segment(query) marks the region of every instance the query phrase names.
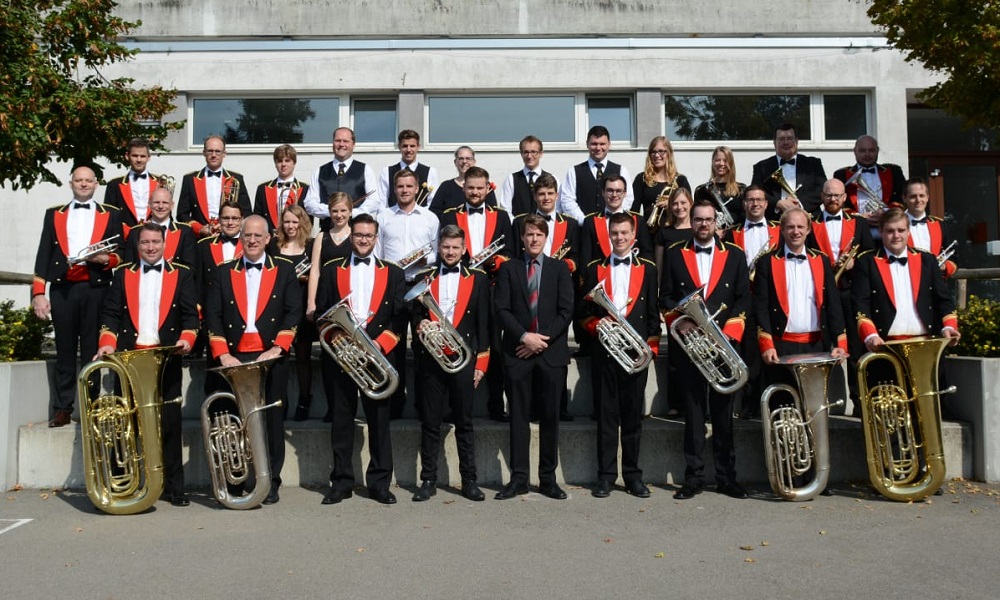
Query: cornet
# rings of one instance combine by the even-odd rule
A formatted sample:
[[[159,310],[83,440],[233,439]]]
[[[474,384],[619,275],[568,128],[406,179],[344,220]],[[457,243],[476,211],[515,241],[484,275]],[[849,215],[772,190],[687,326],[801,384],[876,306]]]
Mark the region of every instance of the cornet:
[[[943,269],[947,262],[956,251],[958,242],[954,240],[938,255],[937,260],[939,268]]]
[[[363,327],[356,319],[350,306],[350,296],[344,298],[321,315],[316,321],[319,331],[319,338],[321,346],[339,365],[365,395],[374,400],[384,399],[393,394],[399,385],[399,374],[371,339]]]
[[[667,183],[664,188],[657,196],[650,210],[650,214],[647,219],[647,228],[654,229],[659,227],[668,206],[660,204],[663,200],[668,198],[678,186],[676,178],[673,182]]]
[[[472,357],[472,351],[455,328],[446,318],[440,306],[430,293],[430,284],[431,278],[427,278],[413,286],[409,292],[404,296],[404,301],[409,302],[417,300],[427,308],[429,312],[437,320],[431,320],[417,331],[418,336],[421,342],[428,352],[446,373],[457,373],[468,365]]]
[[[847,269],[847,265],[853,260],[855,259],[860,249],[860,245],[853,241],[848,250],[842,253],[841,254],[834,265],[835,269],[835,283],[839,285],[840,280]]]
[[[117,239],[121,236],[115,235],[84,248],[77,254],[68,258],[69,265],[75,265],[84,262],[88,259],[99,254],[111,252],[117,248],[118,244]]]
[[[434,242],[433,240],[412,251],[399,260],[398,265],[404,272],[408,271],[423,259],[430,255],[433,251],[434,247]]]
[[[597,328],[598,340],[611,357],[629,374],[639,373],[647,368],[653,359],[653,355],[648,343],[634,329],[617,309],[614,303],[608,296],[605,290],[605,280],[602,280],[583,298],[588,301],[593,302],[605,310],[612,321],[610,325],[602,319],[598,323]]]
[[[479,268],[488,260],[502,250],[506,246],[504,241],[505,235],[500,235],[497,239],[474,256],[470,258],[469,265],[470,268]]]

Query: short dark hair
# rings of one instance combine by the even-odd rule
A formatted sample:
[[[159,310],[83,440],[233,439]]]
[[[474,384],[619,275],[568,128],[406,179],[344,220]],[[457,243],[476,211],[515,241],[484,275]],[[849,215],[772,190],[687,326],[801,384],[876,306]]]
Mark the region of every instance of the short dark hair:
[[[699,207],[709,207],[713,209],[713,212],[717,213],[718,210],[714,202],[705,198],[701,198],[693,203],[691,210],[691,214],[693,215],[694,210]]]
[[[759,191],[764,192],[766,197],[766,191],[761,185],[757,184],[749,184],[745,189],[743,194],[744,200],[747,194],[752,191]]]
[[[535,213],[531,213],[524,216],[520,224],[520,236],[524,235],[528,226],[532,226],[540,230],[547,236],[549,228],[547,220]]]
[[[352,142],[356,142],[356,138],[355,133],[351,128],[347,127],[338,127],[333,131],[332,138],[335,138],[337,131],[344,130],[350,132]]]
[[[586,140],[593,138],[607,137],[610,141],[611,136],[609,130],[605,126],[601,125],[595,125],[589,129]]]
[[[522,151],[526,143],[537,143],[539,146],[539,150],[543,152],[543,144],[542,140],[537,137],[533,135],[528,135],[520,140],[519,145],[519,151]]]
[[[920,177],[914,177],[906,180],[904,188],[904,194],[908,194],[911,186],[916,185],[923,185],[929,192],[929,187],[928,182],[924,179]]]
[[[776,127],[775,132],[775,139],[777,136],[778,132],[785,131],[791,131],[797,140],[797,133],[795,127],[792,123],[788,122],[782,122]]]
[[[474,178],[480,178],[485,179],[489,182],[489,174],[486,170],[481,167],[473,166],[468,169],[465,173],[465,179]]]
[[[398,144],[402,143],[405,139],[415,139],[419,145],[420,141],[420,137],[419,133],[414,130],[410,129],[405,129],[400,131],[398,135]]]
[[[419,185],[419,179],[416,173],[408,169],[401,169],[395,173],[393,177],[393,186],[395,186],[399,179],[406,178],[412,178],[416,180]]]
[[[142,231],[149,231],[158,233],[161,237],[161,239],[165,239],[164,229],[158,224],[151,221],[146,221],[132,230],[138,237]],[[138,240],[139,238],[135,238]]]
[[[353,232],[356,224],[369,224],[374,225],[376,235],[379,228],[377,220],[371,215],[367,213],[360,213],[357,215],[352,217],[349,221],[349,225],[353,234]]]
[[[543,172],[538,178],[534,180],[533,186],[536,191],[541,188],[548,189],[552,189],[558,191],[558,183],[556,178],[551,173]]]
[[[635,220],[632,214],[628,212],[621,212],[612,214],[608,218],[609,228],[615,224],[624,223],[629,223],[631,226],[633,231],[635,231]]]
[[[243,217],[242,209],[238,201],[230,200],[225,200],[220,203],[219,210],[218,214],[221,216],[222,210],[225,208],[234,208],[240,212],[241,218]]]
[[[126,153],[129,153],[132,149],[137,148],[143,148],[149,151],[149,143],[147,139],[143,138],[136,137],[131,139],[128,143],[126,147]]]
[[[881,229],[888,223],[898,220],[904,220],[909,228],[909,218],[906,213],[902,208],[894,207],[885,211],[878,219],[878,228]]]
[[[602,192],[606,189],[607,183],[614,181],[619,181],[625,186],[625,190],[627,193],[628,186],[627,182],[625,178],[618,174],[607,174],[600,182],[600,187]]]
[[[439,241],[446,238],[451,239],[460,239],[464,242],[466,237],[465,232],[462,228],[454,224],[448,224],[441,228],[438,235]]]
[[[273,155],[273,160],[276,162],[285,158],[290,158],[295,163],[297,163],[297,152],[294,147],[288,144],[282,144],[275,148]]]

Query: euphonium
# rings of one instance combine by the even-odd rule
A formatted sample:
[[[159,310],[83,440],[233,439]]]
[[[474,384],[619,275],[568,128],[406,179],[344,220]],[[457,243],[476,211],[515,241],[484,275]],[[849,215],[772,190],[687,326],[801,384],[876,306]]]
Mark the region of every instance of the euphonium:
[[[111,514],[135,514],[150,508],[162,494],[164,482],[162,442],[160,424],[162,400],[160,386],[162,373],[168,357],[175,351],[174,346],[112,353],[85,366],[78,376],[78,391],[80,399],[81,432],[85,482],[88,496],[97,508]],[[121,388],[121,395],[106,393],[90,398],[90,377],[101,369],[108,369],[116,374]]]
[[[868,214],[880,211],[885,211],[887,207],[878,193],[869,186],[862,176],[863,171],[859,169],[845,182],[845,186],[853,184],[868,197],[862,205],[861,199],[858,197],[858,210],[863,214]]]
[[[840,254],[835,264],[836,269],[834,277],[835,279],[835,283],[839,285],[841,278],[846,271],[849,263],[856,258],[860,250],[860,245],[853,241],[848,250]]]
[[[399,384],[399,376],[397,371],[370,338],[362,325],[358,323],[350,307],[348,295],[320,316],[318,320],[320,345],[337,362],[347,375],[351,377],[362,393],[374,400],[384,399],[393,394]]]
[[[830,464],[828,428],[828,408],[845,404],[842,399],[830,404],[826,402],[828,380],[831,369],[842,360],[825,353],[806,353],[780,358],[777,364],[788,366],[794,373],[797,390],[786,384],[771,384],[761,396],[761,410],[764,438],[764,447],[769,479],[773,491],[786,500],[805,501],[813,499],[823,491],[828,483]],[[793,404],[771,408],[771,398],[778,392],[786,392],[791,398]],[[796,489],[794,479],[806,474],[813,469],[813,479],[807,484]]]
[[[605,280],[601,280],[585,297],[585,300],[593,302],[604,309],[613,323],[608,324],[602,320],[597,325],[598,340],[611,357],[629,374],[634,374],[645,370],[654,358],[648,343],[634,329],[617,309],[605,290]]]
[[[469,266],[471,268],[478,268],[488,260],[502,250],[506,246],[504,241],[505,235],[500,235],[497,239],[474,256],[470,257]]]
[[[948,338],[917,338],[885,342],[885,351],[867,353],[858,362],[858,378],[870,482],[884,497],[900,501],[916,501],[930,496],[943,484],[946,472],[942,440],[939,395],[956,391],[954,386],[944,390],[939,389],[938,364],[946,346],[951,342]],[[896,382],[878,382],[872,388],[868,381],[869,364],[876,361],[885,361],[891,366],[896,378]],[[926,468],[921,471],[921,462]]]
[[[799,202],[797,195],[797,189],[792,189],[790,185],[784,177],[782,169],[780,166],[770,175],[770,179],[774,180],[789,197],[797,203]]]
[[[113,251],[118,245],[117,239],[121,236],[115,235],[83,248],[80,252],[73,256],[68,258],[68,263],[71,265],[79,264],[96,255]]]
[[[417,300],[423,304],[436,320],[431,320],[423,327],[418,330],[418,336],[421,342],[428,352],[446,373],[457,373],[468,365],[472,357],[472,351],[455,328],[446,318],[440,306],[430,293],[430,278],[426,278],[411,288],[403,298],[407,302]]]
[[[271,476],[267,441],[263,410],[281,406],[281,400],[265,405],[265,387],[267,372],[279,357],[227,367],[217,367],[209,370],[220,373],[229,383],[234,393],[216,392],[207,397],[201,408],[201,415],[204,443],[215,498],[227,508],[240,510],[258,507],[270,492]],[[253,491],[239,496],[230,493],[228,485],[240,485],[247,481],[252,470],[255,480]],[[231,410],[226,404],[235,404],[236,414]],[[215,405],[220,401],[224,402],[222,410]]]
[[[736,391],[748,381],[748,371],[746,365],[714,321],[715,316],[725,308],[724,303],[714,315],[709,314],[702,295],[702,288],[699,288],[680,301],[675,309],[682,314],[670,325],[670,333],[713,388],[721,394],[728,394]],[[679,324],[686,319],[694,322],[695,328],[684,334],[678,331]]]

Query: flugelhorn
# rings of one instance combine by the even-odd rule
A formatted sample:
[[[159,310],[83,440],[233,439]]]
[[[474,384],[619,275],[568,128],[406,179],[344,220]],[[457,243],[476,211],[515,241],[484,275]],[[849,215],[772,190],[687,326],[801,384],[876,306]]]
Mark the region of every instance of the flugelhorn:
[[[805,501],[813,499],[823,491],[828,483],[830,466],[828,409],[845,404],[843,400],[827,403],[827,386],[830,370],[842,361],[825,353],[809,353],[780,357],[777,364],[788,366],[795,375],[796,388],[783,384],[771,384],[761,395],[761,411],[768,476],[773,491],[782,498],[793,501]],[[771,401],[777,393],[785,393],[790,397],[791,405],[785,404],[772,408]],[[797,488],[794,480],[807,474],[813,472],[811,482]]]
[[[944,482],[946,471],[941,430],[940,395],[956,391],[953,386],[941,391],[938,380],[938,367],[941,356],[950,342],[949,338],[916,338],[885,342],[884,351],[867,353],[858,360],[858,381],[870,481],[877,491],[889,499],[900,501],[917,501],[931,496]],[[887,362],[895,376],[895,381],[881,381],[872,386],[869,382],[870,365],[875,361]]]
[[[782,169],[780,166],[770,175],[770,179],[774,180],[781,188],[786,193],[788,198],[792,199],[797,204],[800,202],[797,196],[797,192],[801,185],[794,189],[791,186],[784,177]]]
[[[446,373],[457,373],[468,365],[472,357],[472,351],[458,332],[445,316],[442,309],[430,292],[430,286],[431,278],[427,278],[413,286],[404,297],[404,301],[409,302],[416,300],[423,304],[434,318],[417,331],[419,339],[430,355]]]
[[[657,196],[650,210],[650,213],[647,219],[647,228],[654,229],[660,226],[663,216],[669,207],[660,203],[665,199],[669,199],[669,197],[678,186],[676,177],[675,180],[666,184],[661,192]]]
[[[279,357],[265,360],[209,369],[222,375],[229,383],[233,392],[215,392],[206,399],[201,408],[201,418],[205,449],[215,498],[225,507],[240,510],[258,507],[270,492],[272,475],[270,470],[266,427],[262,411],[282,406],[282,400],[265,405],[266,374]],[[252,472],[255,483],[252,491],[241,495],[232,494],[228,487],[241,485],[248,481]]]
[[[957,240],[953,240],[947,247],[943,249],[939,255],[937,256],[937,260],[939,268],[943,269],[948,260],[953,256],[957,248],[958,243]]]
[[[849,185],[853,184],[868,197],[863,204],[858,197],[858,210],[863,214],[869,214],[886,210],[887,207],[878,193],[869,186],[862,176],[864,170],[858,169],[845,183],[845,188]]]
[[[653,354],[646,340],[641,337],[617,309],[614,303],[607,294],[605,288],[606,280],[602,280],[585,295],[584,299],[596,304],[605,310],[611,323],[600,319],[597,325],[598,340],[611,357],[629,374],[639,373],[647,368],[653,359]]]
[[[726,308],[725,304],[720,305],[719,309],[713,316],[709,313],[703,297],[703,288],[699,288],[681,300],[675,308],[680,314],[670,326],[670,333],[712,387],[721,394],[730,394],[742,387],[748,381],[748,370],[743,360],[729,342],[725,335],[714,321],[715,317]],[[695,327],[686,333],[679,332],[679,324],[685,321],[691,321]]]
[[[479,268],[488,260],[502,250],[506,246],[504,241],[505,235],[500,235],[497,239],[478,253],[470,258],[469,265],[470,268]]]
[[[860,245],[856,242],[852,242],[847,251],[841,253],[834,265],[836,270],[834,275],[835,283],[839,285],[841,279],[847,269],[849,263],[856,258],[860,250]]]
[[[118,245],[117,239],[121,236],[117,234],[115,235],[83,248],[78,254],[68,258],[69,265],[75,265],[81,263],[94,256],[104,253],[108,253],[114,251]]]
[[[164,487],[163,456],[160,418],[162,405],[161,378],[168,357],[175,351],[176,347],[160,347],[141,350],[116,352],[87,364],[78,375],[78,391],[80,399],[81,434],[85,484],[90,501],[102,511],[112,514],[135,514],[148,509],[159,499]],[[91,399],[91,376],[100,369],[107,369],[116,373],[121,393],[103,393]]]
[[[383,399],[393,394],[399,385],[399,374],[371,339],[361,324],[359,324],[350,307],[348,295],[317,318],[321,346],[339,365],[365,395],[374,400]]]

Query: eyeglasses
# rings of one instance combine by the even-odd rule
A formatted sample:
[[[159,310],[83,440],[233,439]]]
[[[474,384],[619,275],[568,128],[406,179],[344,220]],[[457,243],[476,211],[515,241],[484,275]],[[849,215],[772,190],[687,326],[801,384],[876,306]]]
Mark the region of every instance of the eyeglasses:
[[[649,152],[650,155],[653,156],[666,155],[668,152],[665,150],[654,150]]]
[[[524,150],[519,153],[524,156],[536,156],[541,154],[541,151],[535,150]]]
[[[748,197],[747,196],[744,200],[745,202],[750,204],[759,203],[765,203],[767,202],[766,198]]]
[[[622,196],[626,194],[626,191],[622,189],[605,189],[604,192],[605,194],[613,196]]]
[[[845,195],[844,193],[822,193],[821,196],[824,199],[831,199],[831,200],[839,198]]]
[[[455,160],[457,162],[471,162],[475,160],[474,157],[456,157]]]
[[[716,222],[716,218],[693,218],[692,223],[697,225],[702,224],[710,224]]]
[[[376,238],[376,234],[370,233],[352,233],[352,237],[359,240],[373,240]]]

